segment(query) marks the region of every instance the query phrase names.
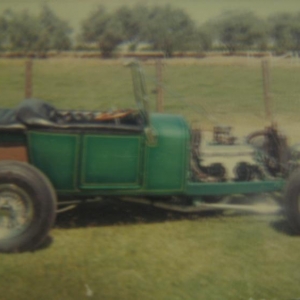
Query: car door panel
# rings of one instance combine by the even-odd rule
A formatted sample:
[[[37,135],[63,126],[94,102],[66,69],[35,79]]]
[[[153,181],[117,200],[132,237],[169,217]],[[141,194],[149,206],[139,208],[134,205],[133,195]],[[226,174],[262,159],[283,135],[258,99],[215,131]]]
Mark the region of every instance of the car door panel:
[[[90,188],[111,189],[116,189],[139,188],[142,182],[141,173],[142,165],[143,141],[144,139],[142,135],[108,135],[86,134],[82,136],[82,148],[81,169],[80,188],[86,189]]]

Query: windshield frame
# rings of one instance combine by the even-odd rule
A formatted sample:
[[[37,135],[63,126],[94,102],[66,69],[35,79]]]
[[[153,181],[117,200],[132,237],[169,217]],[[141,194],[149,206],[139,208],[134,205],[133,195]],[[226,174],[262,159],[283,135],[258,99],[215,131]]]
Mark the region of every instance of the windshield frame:
[[[146,125],[149,125],[150,120],[149,119],[149,103],[146,85],[144,70],[143,69],[138,61],[133,61],[128,64],[131,69],[132,79],[133,83],[133,87],[135,99],[138,109],[140,112],[144,120]]]

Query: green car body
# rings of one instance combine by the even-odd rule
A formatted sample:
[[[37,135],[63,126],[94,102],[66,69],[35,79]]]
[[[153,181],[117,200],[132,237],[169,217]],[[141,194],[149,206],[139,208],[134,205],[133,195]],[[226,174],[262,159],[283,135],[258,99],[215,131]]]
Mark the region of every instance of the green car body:
[[[114,124],[104,128],[99,128],[84,126],[80,128],[67,127],[55,128],[51,127],[31,128],[22,133],[11,133],[7,135],[2,135],[2,142],[9,142],[16,145],[22,144],[27,148],[28,162],[42,172],[51,182],[59,198],[68,197],[115,196],[186,196],[195,197],[205,195],[221,195],[243,193],[256,193],[281,190],[284,185],[283,179],[277,178],[256,181],[194,182],[191,178],[191,132],[188,124],[183,117],[172,115],[154,113],[149,115],[149,124],[143,125],[122,127]]]
[[[145,132],[145,128],[141,128],[135,132],[119,129],[114,130],[113,125],[108,131],[99,129],[65,130],[56,129],[47,131],[41,130],[28,130],[27,135],[30,162],[48,176],[59,195],[73,194],[90,195],[95,194],[99,195],[146,194],[181,194],[185,192],[188,174],[189,156],[189,147],[190,135],[188,126],[183,117],[158,114],[153,114],[150,120],[153,132],[155,132],[155,142],[149,142]]]

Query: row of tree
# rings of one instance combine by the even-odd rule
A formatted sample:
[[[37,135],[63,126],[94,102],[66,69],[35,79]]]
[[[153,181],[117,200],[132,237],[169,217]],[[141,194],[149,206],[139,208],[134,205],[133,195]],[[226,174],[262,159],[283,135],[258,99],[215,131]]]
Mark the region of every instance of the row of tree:
[[[199,26],[182,10],[168,5],[151,7],[140,5],[132,7],[123,6],[113,12],[109,12],[101,6],[93,12],[82,22],[80,32],[75,36],[67,22],[61,19],[47,6],[43,6],[39,15],[35,16],[25,11],[21,12],[5,11],[0,17],[0,48],[7,50],[13,50],[43,54],[50,50],[65,50],[92,47],[97,47],[104,57],[110,57],[120,45],[125,45],[133,52],[141,44],[147,45],[148,49],[163,51],[166,57],[171,57],[174,51],[208,51],[216,49],[226,49],[232,53],[241,50],[263,50],[272,49],[278,52],[291,51],[300,51],[300,13],[282,13],[273,15],[266,19],[260,18],[252,12],[238,11],[229,11],[204,24]]]
[[[13,50],[25,52],[32,51],[39,53],[45,53],[50,50],[54,49],[60,51],[70,49],[72,45],[71,36],[72,31],[67,22],[60,19],[48,6],[44,6],[38,16],[31,15],[26,11],[20,12],[16,12],[9,10],[5,11],[0,17],[0,48],[8,50]]]
[[[266,19],[261,19],[252,12],[232,12],[223,13],[217,20],[213,20],[206,24],[206,31],[204,28],[204,33],[206,34],[210,32],[210,36],[215,40],[210,40],[211,44],[208,44],[209,48],[213,46],[214,41],[218,41],[222,45],[226,47],[231,53],[242,49],[250,49],[265,50],[272,49],[279,53],[287,51],[300,51],[300,12],[294,13],[279,13],[272,15]]]
[[[151,8],[139,5],[132,8],[123,6],[114,12],[109,13],[102,7],[91,14],[82,24],[81,41],[89,43],[90,42],[98,43],[100,50],[105,56],[109,56],[112,51],[119,45],[126,42],[131,50],[135,50],[139,43],[146,43],[150,45],[151,49],[163,51],[167,57],[170,57],[174,51],[181,50],[191,50],[196,48],[195,41],[197,31],[197,27],[191,18],[183,10],[172,8],[171,6],[155,7]]]

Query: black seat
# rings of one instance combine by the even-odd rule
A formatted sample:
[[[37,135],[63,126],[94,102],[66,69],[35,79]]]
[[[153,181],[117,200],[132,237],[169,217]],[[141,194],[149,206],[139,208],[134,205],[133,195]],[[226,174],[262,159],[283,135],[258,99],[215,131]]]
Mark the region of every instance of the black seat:
[[[48,126],[55,125],[58,112],[56,108],[46,102],[36,99],[24,99],[21,103],[16,109],[16,120],[17,120],[26,125],[44,126]]]

